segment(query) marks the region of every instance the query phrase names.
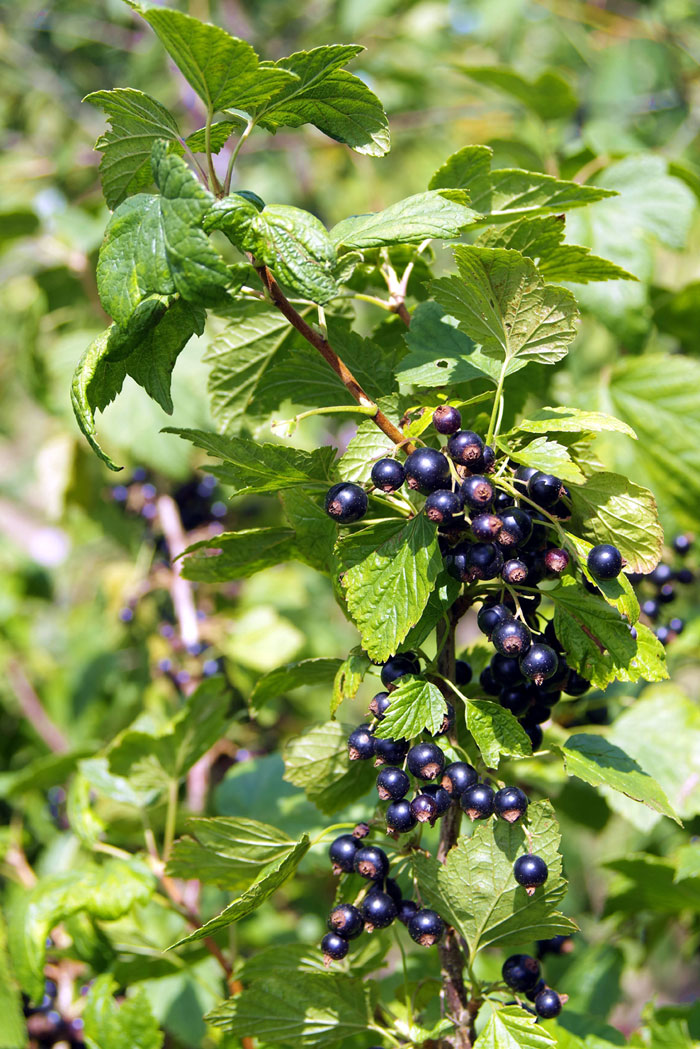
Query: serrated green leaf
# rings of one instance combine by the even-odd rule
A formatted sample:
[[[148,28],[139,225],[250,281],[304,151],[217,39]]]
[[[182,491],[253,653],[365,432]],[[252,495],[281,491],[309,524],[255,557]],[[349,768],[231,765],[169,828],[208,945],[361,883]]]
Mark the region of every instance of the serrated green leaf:
[[[267,527],[220,534],[189,546],[185,552],[186,558],[182,565],[182,574],[185,578],[201,582],[222,582],[250,577],[260,571],[293,558],[295,533],[291,529],[280,527]]]
[[[409,632],[401,645],[401,649],[411,651],[420,647],[440,621],[444,619],[446,613],[455,601],[461,592],[461,584],[446,572],[442,572],[437,580],[423,612],[418,622]]]
[[[435,301],[421,302],[413,313],[409,330],[405,337],[408,352],[397,365],[397,378],[403,383],[426,387],[446,386],[451,388],[456,384],[488,379],[496,382],[500,368],[499,364],[483,353],[471,338],[458,328],[456,319],[448,315],[444,308]],[[526,362],[515,360],[510,371],[524,366]]]
[[[92,806],[93,788],[86,776],[79,772],[72,776],[67,792],[66,805],[66,816],[71,829],[84,844],[91,848],[101,839],[105,831],[105,823],[95,812]]]
[[[125,1045],[132,1049],[160,1049],[163,1043],[164,1035],[152,1013],[148,997],[142,988],[117,1005],[114,996],[119,989],[117,982],[111,974],[102,974],[96,978],[90,989],[83,1014],[85,1039],[88,1049],[124,1049]]]
[[[167,873],[173,877],[188,879],[195,878],[207,884],[213,884],[223,889],[238,891],[252,882],[262,869],[285,858],[297,845],[286,833],[268,824],[241,817],[227,817],[207,818],[190,818],[187,824],[188,837],[177,840],[167,866]]]
[[[104,196],[109,208],[113,210],[128,196],[147,188],[153,181],[151,166],[151,151],[155,141],[164,139],[177,143],[181,141],[179,129],[173,116],[160,102],[143,92],[130,88],[117,88],[110,90],[95,91],[82,100],[104,110],[111,127],[96,142],[95,149],[103,154],[100,164],[100,174]]]
[[[253,709],[257,710],[270,700],[284,695],[288,692],[303,686],[331,685],[343,665],[341,659],[320,657],[308,659],[278,667],[259,678],[255,685],[250,698],[250,704]]]
[[[475,1043],[475,1049],[549,1049],[556,1044],[556,1040],[550,1032],[539,1024],[537,1016],[516,1005],[508,1005],[502,1008],[493,1007],[491,1016]]]
[[[427,239],[453,239],[471,224],[475,216],[471,210],[443,195],[442,191],[436,190],[413,195],[392,205],[380,212],[349,217],[337,224],[330,232],[331,239],[339,251],[361,250],[393,244],[418,243]]]
[[[324,813],[329,814],[360,798],[371,786],[374,777],[364,761],[349,761],[347,743],[350,729],[336,721],[330,721],[316,726],[305,733],[288,741],[284,750],[285,780],[305,790],[307,795]]]
[[[95,413],[103,410],[120,393],[126,374],[126,366],[123,360],[111,361],[109,357],[110,342],[118,328],[113,325],[93,340],[79,361],[74,374],[71,387],[71,402],[77,423],[95,453],[112,470],[117,471],[121,469],[107,454],[98,443],[96,435]]]
[[[209,130],[210,149],[213,154],[218,154],[234,132],[244,130],[246,126],[246,120],[239,116],[229,113],[226,119],[212,123]],[[193,153],[206,152],[206,127],[203,127],[187,136],[185,140],[186,144]]]
[[[665,858],[644,854],[639,854],[609,861],[604,865],[619,874],[610,888],[604,911],[604,916],[617,913],[638,915],[642,911],[648,910],[658,916],[678,914],[684,911],[700,913],[700,878],[692,878],[674,882],[675,869],[672,863]]]
[[[393,457],[395,447],[388,437],[382,432],[372,420],[366,420],[358,425],[356,432],[349,442],[338,464],[339,473],[342,479],[361,484],[368,484],[370,480],[371,470],[378,459],[385,457]]]
[[[650,491],[617,474],[598,472],[587,479],[585,484],[571,486],[572,518],[567,523],[568,530],[595,544],[610,543],[618,547],[627,563],[626,570],[646,573],[651,571],[659,561],[663,550],[663,531],[659,520],[655,499]]]
[[[431,735],[435,735],[441,727],[447,712],[447,706],[440,690],[432,683],[411,675],[402,678],[397,688],[392,692],[390,706],[385,716],[376,727],[374,733],[377,738],[386,739],[396,738],[410,740],[426,730]]]
[[[274,132],[281,126],[298,127],[309,122],[334,140],[344,143],[357,152],[373,156],[384,156],[390,149],[390,138],[387,118],[380,101],[361,79],[340,68],[363,50],[362,46],[334,44],[296,53],[279,61],[272,67],[292,72],[297,79],[286,87],[283,93],[257,111],[256,120],[263,127]]]
[[[580,733],[570,737],[561,748],[567,772],[594,786],[604,785],[620,791],[629,797],[679,822],[662,788],[640,765],[623,750],[602,736]]]
[[[488,767],[497,768],[502,754],[518,757],[529,756],[532,752],[532,746],[524,730],[515,717],[497,703],[486,700],[470,700],[466,707],[466,716],[467,728],[474,738],[484,761]]]
[[[268,972],[257,979],[241,993],[229,999],[206,1017],[210,1024],[235,1032],[238,1038],[247,1037],[264,1039],[267,1044],[326,1046],[365,1033],[372,1022],[370,984],[340,973],[322,974],[285,972],[279,975]]]
[[[7,933],[4,916],[0,912],[0,1007],[2,1011],[3,1023],[0,1032],[0,1049],[23,1049],[27,1044],[27,1033],[26,1024],[23,1013],[23,1005],[19,987],[11,968],[7,947]]]
[[[279,493],[286,519],[294,530],[293,550],[295,558],[315,569],[324,572],[328,571],[333,559],[333,552],[337,534],[337,526],[334,520],[328,516],[320,503],[301,488],[292,488]]]
[[[516,99],[543,119],[548,120],[569,116],[577,109],[578,101],[570,85],[560,74],[553,70],[546,70],[533,79],[528,79],[507,66],[472,66],[458,65],[459,70],[478,83],[507,94]]]
[[[535,468],[544,472],[553,474],[564,481],[582,483],[586,480],[583,472],[572,459],[568,447],[542,436],[521,447],[514,449],[507,439],[501,437],[497,441],[498,447],[517,463]]]
[[[211,112],[229,108],[237,108],[250,112],[269,101],[297,79],[294,73],[287,69],[267,63],[261,63],[253,48],[247,42],[231,36],[225,30],[175,10],[127,0],[130,6],[149,23],[180,70]]]
[[[523,432],[537,434],[546,434],[551,432],[596,433],[609,431],[622,433],[636,439],[635,431],[627,423],[612,416],[592,411],[584,411],[570,407],[556,406],[541,408],[534,412],[531,418],[520,420],[510,433]]]
[[[351,699],[355,697],[366,674],[372,664],[361,648],[355,647],[340,665],[336,673],[333,684],[333,691],[330,708],[331,717],[334,718],[337,711],[344,699]]]
[[[483,353],[505,363],[508,373],[512,361],[522,359],[547,364],[553,364],[567,354],[568,346],[575,337],[578,312],[573,295],[568,290],[545,284],[533,263],[515,251],[459,246],[453,250],[460,275],[437,279],[432,284],[433,294],[441,306],[457,320],[462,330],[480,344]]]
[[[343,580],[348,609],[362,636],[362,644],[370,658],[381,662],[396,652],[410,630],[420,619],[436,580],[443,568],[435,527],[421,514],[409,522],[398,532],[347,571]]]

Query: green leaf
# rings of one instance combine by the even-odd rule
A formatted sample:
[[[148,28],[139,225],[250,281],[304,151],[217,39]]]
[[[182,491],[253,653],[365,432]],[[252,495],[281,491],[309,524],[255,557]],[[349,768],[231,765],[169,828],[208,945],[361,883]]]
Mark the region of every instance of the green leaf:
[[[287,857],[297,845],[286,833],[270,825],[242,817],[226,817],[210,818],[198,817],[188,820],[187,829],[191,837],[183,838],[176,842],[168,864],[167,873],[174,877],[189,879],[195,878],[221,888],[237,891],[251,883],[262,869]]]
[[[100,174],[104,196],[109,208],[113,210],[129,195],[140,192],[152,183],[151,150],[157,140],[164,139],[178,143],[182,140],[176,121],[166,108],[149,95],[131,88],[118,88],[110,90],[95,91],[82,100],[104,110],[111,127],[96,142],[95,149],[103,154],[100,164]]]
[[[574,113],[578,105],[577,98],[568,82],[556,71],[546,70],[530,81],[509,67],[489,66],[472,66],[458,65],[459,70],[478,83],[509,95],[516,99],[544,120],[548,120],[566,117]]]
[[[516,1005],[509,1005],[501,1008],[492,1007],[492,1014],[486,1025],[477,1038],[474,1049],[548,1049],[557,1043],[552,1034],[538,1023],[537,1016]]]
[[[4,918],[0,912],[0,1007],[2,1011],[3,1023],[0,1032],[0,1049],[23,1049],[27,1044],[27,1031],[23,1011],[23,1005],[19,987],[11,968],[7,947],[7,932]]]
[[[266,703],[300,687],[332,684],[343,663],[339,658],[319,658],[307,659],[278,667],[259,678],[255,685],[250,698],[251,708],[258,710]]]
[[[433,294],[441,306],[456,318],[462,330],[480,344],[483,353],[505,363],[508,374],[513,360],[522,359],[547,364],[554,363],[566,355],[569,343],[575,338],[578,313],[574,296],[568,290],[545,284],[533,263],[515,251],[459,246],[453,250],[460,275],[437,279],[432,284]]]
[[[355,697],[364,678],[371,665],[370,661],[361,648],[356,647],[340,665],[336,673],[333,684],[333,691],[330,708],[331,717],[334,718],[337,711],[344,699],[351,699]]]
[[[124,916],[137,904],[145,904],[150,900],[155,884],[155,879],[148,869],[135,860],[129,863],[115,860],[109,860],[100,866],[67,871],[59,874],[45,876],[30,890],[16,900],[9,918],[9,934],[8,939],[14,970],[22,987],[32,1000],[40,1001],[44,992],[44,968],[47,937],[55,926],[79,912],[84,912],[101,921],[114,921]]]
[[[582,733],[571,736],[561,748],[568,774],[577,776],[593,786],[605,785],[621,792],[627,796],[679,822],[664,792],[656,781],[632,758],[623,750],[602,736]]]
[[[354,436],[350,440],[338,464],[339,473],[343,480],[350,481],[360,484],[368,484],[374,463],[380,458],[393,456],[395,447],[389,438],[379,429],[372,419],[361,422],[358,426]]]
[[[225,436],[198,430],[170,428],[165,432],[176,433],[210,454],[223,460],[223,466],[208,468],[226,484],[233,488],[236,495],[277,492],[283,489],[310,485],[323,486],[330,483],[330,471],[335,453],[332,447],[321,447],[310,452],[284,445],[260,444],[247,438]]]
[[[123,359],[114,362],[109,359],[110,344],[119,330],[116,325],[112,326],[95,338],[80,359],[73,377],[71,388],[71,401],[75,417],[81,430],[95,453],[112,470],[117,471],[121,469],[104,451],[98,443],[96,435],[95,412],[102,411],[120,393],[126,374],[126,367]]]
[[[604,689],[614,680],[627,681],[659,681],[667,676],[663,646],[649,629],[641,624],[636,624],[637,638],[633,640],[627,621],[602,598],[589,593],[571,577],[563,577],[560,586],[547,593],[555,604],[555,631],[563,646],[570,665],[599,688]]]
[[[167,143],[158,140],[152,148],[152,163],[154,179],[160,191],[159,195],[138,194],[125,200],[116,210],[108,223],[97,264],[97,282],[102,305],[118,325],[126,325],[136,310],[150,297],[179,294],[182,298],[200,303],[209,299],[229,283],[228,269],[201,228],[202,219],[213,203],[213,198],[178,155],[167,153]]]
[[[206,938],[219,929],[225,928],[250,914],[269,898],[296,870],[303,857],[308,850],[310,842],[308,837],[305,833],[291,850],[281,859],[268,865],[250,887],[218,914],[186,936],[171,945],[171,949]]]
[[[289,740],[284,750],[285,780],[305,790],[309,799],[315,803],[322,812],[330,814],[363,796],[371,786],[372,776],[368,777],[366,763],[359,761],[350,762],[348,755],[347,740],[350,729],[336,721],[329,721]]]
[[[292,488],[279,493],[287,522],[294,528],[294,557],[318,571],[327,572],[332,561],[335,542],[337,538],[337,526],[334,520],[328,516],[322,506],[301,488]]]
[[[412,384],[420,387],[453,386],[458,383],[488,379],[496,381],[500,370],[500,365],[482,352],[472,339],[458,328],[456,319],[448,315],[441,305],[435,301],[420,303],[412,315],[411,325],[405,337],[408,352],[397,365],[397,377],[403,384]],[[526,362],[514,361],[511,370],[524,366]]]
[[[223,582],[250,577],[260,571],[292,559],[294,551],[294,532],[287,528],[277,527],[254,529],[243,529],[236,532],[224,533],[191,545],[185,552],[187,556],[182,567],[182,573],[185,578],[201,582]]]
[[[676,865],[676,873],[674,881],[678,882],[687,878],[691,878],[700,877],[700,843],[693,843],[682,846],[675,855]]]
[[[663,858],[651,855],[640,854],[609,861],[604,865],[620,875],[610,888],[603,916],[618,913],[639,915],[641,911],[650,911],[658,917],[662,915],[676,915],[686,911],[700,913],[700,878],[685,879],[674,883],[675,868],[671,862]]]
[[[241,993],[229,999],[205,1018],[211,1025],[235,1032],[237,1038],[247,1037],[263,1039],[269,1045],[282,1044],[324,1046],[345,1040],[366,1032],[372,1021],[370,984],[341,973],[323,974],[285,972],[278,975],[268,970]]]
[[[626,570],[647,573],[657,565],[663,550],[663,532],[658,516],[656,503],[651,492],[618,474],[598,472],[586,480],[585,484],[571,486],[572,518],[566,525],[569,530],[594,544],[611,543],[618,547],[627,563]]]
[[[441,692],[434,684],[412,675],[408,675],[400,679],[400,683],[391,695],[391,704],[385,716],[376,727],[374,733],[377,738],[386,739],[396,738],[410,740],[426,730],[431,735],[435,735],[441,727],[447,712],[447,706]]]
[[[453,239],[471,224],[475,216],[473,211],[443,195],[441,191],[427,191],[401,200],[381,212],[352,216],[341,221],[330,232],[330,237],[340,252],[404,243],[419,243],[426,239]]]
[[[491,768],[498,768],[501,754],[519,757],[529,756],[532,752],[532,746],[524,730],[515,717],[497,703],[486,700],[470,700],[466,707],[466,717],[467,727],[475,741],[487,766]]]
[[[146,991],[142,989],[122,1000],[121,1005],[117,1005],[114,996],[119,986],[112,975],[107,973],[97,977],[90,989],[83,1014],[85,1039],[88,1049],[124,1049],[125,1045],[132,1049],[160,1049],[165,1038],[153,1016]]]
[[[347,571],[343,579],[348,609],[362,636],[362,644],[370,658],[376,661],[384,661],[397,650],[410,630],[420,619],[436,580],[443,568],[435,527],[421,513],[362,560]]]
[[[206,311],[198,304],[175,299],[155,327],[147,332],[125,360],[127,372],[167,414],[172,414],[171,377],[178,356],[194,334],[201,335],[204,331]]]
[[[273,132],[282,126],[297,127],[310,123],[331,138],[347,145],[358,153],[379,157],[387,154],[391,145],[387,118],[380,101],[361,79],[340,68],[364,49],[360,46],[335,44],[318,47],[307,52],[298,52],[277,62],[272,68],[292,72],[297,79],[288,85],[282,94],[258,110],[256,120],[263,127]]]
[[[522,432],[537,434],[547,434],[552,432],[597,433],[609,431],[622,433],[636,439],[635,431],[626,423],[612,416],[592,411],[584,411],[570,407],[557,406],[553,407],[544,407],[534,412],[531,418],[520,420],[510,434]]]
[[[231,36],[223,29],[174,10],[127,0],[130,6],[149,23],[178,67],[209,110],[213,112],[228,108],[237,108],[249,112],[269,101],[297,79],[290,70],[267,63],[260,63],[257,54],[247,42]]]
[[[401,649],[410,651],[420,647],[440,621],[444,619],[445,614],[455,601],[461,592],[461,584],[446,572],[442,572],[439,576],[418,623],[409,632],[401,645]]]
[[[536,439],[520,448],[514,449],[506,438],[500,437],[497,441],[498,447],[518,463],[555,475],[564,481],[579,483],[585,482],[585,477],[581,470],[572,459],[568,448],[554,440],[550,440],[543,436]]]
[[[515,882],[513,865],[517,857],[530,851],[524,829],[519,823],[492,820],[475,823],[471,837],[461,836],[456,846],[449,852],[444,867],[433,857],[418,853],[412,857],[421,893],[429,905],[435,907],[467,940],[471,957],[488,945],[509,946],[576,930],[576,924],[555,909],[565,895],[567,886],[562,874],[562,859],[558,851],[560,835],[552,807],[547,800],[529,805],[527,821],[533,853],[543,858],[549,869],[548,881],[531,896]]]

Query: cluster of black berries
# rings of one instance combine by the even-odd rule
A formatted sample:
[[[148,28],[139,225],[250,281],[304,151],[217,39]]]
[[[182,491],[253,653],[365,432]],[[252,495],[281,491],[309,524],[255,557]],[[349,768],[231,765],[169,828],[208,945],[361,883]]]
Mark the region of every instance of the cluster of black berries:
[[[502,970],[503,979],[507,986],[517,993],[525,995],[529,1001],[533,1002],[536,1014],[543,1019],[551,1019],[558,1016],[567,997],[561,996],[547,985],[541,975],[541,967],[538,960],[528,955],[522,954],[509,956],[503,965]]]
[[[389,877],[389,860],[384,850],[374,845],[362,844],[370,828],[365,824],[359,824],[352,834],[341,835],[332,842],[329,852],[334,874],[356,874],[370,883],[355,904],[341,903],[333,907],[328,918],[329,932],[324,936],[321,945],[326,965],[345,957],[349,949],[349,943],[364,931],[371,932],[388,927],[397,919],[405,925],[411,938],[421,946],[435,946],[441,939],[446,928],[442,919],[433,909],[421,908],[412,900],[404,897],[396,881]]]
[[[205,474],[202,478],[195,477],[180,485],[171,494],[177,505],[184,528],[188,532],[220,520],[227,515],[227,504],[222,500],[216,478]],[[129,481],[113,486],[110,491],[112,500],[123,505],[129,513],[140,515],[148,522],[154,521],[158,513],[156,502],[159,492],[154,480],[144,467],[137,467],[133,472]]]
[[[83,1033],[84,1024],[80,1017],[66,1018],[58,1011],[56,983],[48,979],[45,983],[44,995],[38,1006],[31,1006],[27,997],[23,995],[23,1009],[26,1020],[30,1047],[45,1049],[57,1045],[71,1049],[85,1049]],[[81,992],[87,993],[87,985]]]
[[[683,631],[685,624],[680,616],[671,616],[667,618],[664,614],[676,599],[678,595],[676,584],[687,586],[695,582],[695,573],[685,562],[693,546],[692,537],[681,533],[673,541],[673,550],[677,556],[677,567],[663,561],[651,572],[645,575],[638,573],[631,573],[627,576],[635,588],[639,588],[641,592],[640,608],[642,613],[650,622],[658,639],[665,645],[674,639]],[[667,622],[661,623],[662,616]]]

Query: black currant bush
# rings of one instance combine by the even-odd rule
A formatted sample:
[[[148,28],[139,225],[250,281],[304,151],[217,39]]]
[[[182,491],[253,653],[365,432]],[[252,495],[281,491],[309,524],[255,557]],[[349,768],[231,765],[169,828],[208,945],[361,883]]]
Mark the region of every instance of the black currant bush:
[[[36,754],[24,734],[0,787],[9,825],[2,844],[6,924],[0,923],[0,996],[9,1019],[0,1049],[68,1044],[93,1049],[285,1045],[444,1049],[606,1049],[610,1046],[689,1049],[700,1037],[696,974],[676,985],[697,944],[700,885],[698,846],[700,731],[691,667],[697,663],[695,528],[698,502],[697,363],[670,349],[695,339],[697,298],[655,286],[650,242],[681,248],[699,179],[692,166],[643,149],[664,146],[651,112],[691,105],[691,47],[641,123],[630,117],[623,136],[606,129],[598,89],[582,100],[556,71],[528,78],[507,67],[454,63],[475,93],[495,91],[528,114],[522,132],[481,145],[416,137],[423,160],[377,194],[370,183],[389,149],[389,124],[378,96],[392,62],[407,92],[410,69],[385,38],[388,67],[358,77],[346,69],[363,48],[344,44],[284,47],[308,13],[235,9],[241,36],[163,5],[131,2],[125,18],[139,48],[154,34],[177,72],[151,94],[122,84],[87,95],[109,124],[97,142],[108,219],[103,241],[66,255],[95,311],[112,319],[79,359],[71,390],[76,422],[97,458],[75,447],[74,506],[89,504],[94,479],[157,439],[207,470],[192,480],[151,461],[108,491],[114,536],[135,535],[120,571],[117,659],[77,667],[75,736],[60,685],[46,684],[58,730],[20,667],[8,659],[8,738],[20,711],[50,751]],[[164,438],[133,408],[110,428],[137,386],[177,422]],[[33,677],[47,680],[61,647],[41,613]],[[582,4],[596,36],[630,34],[627,15]],[[46,273],[40,283],[56,330],[66,324],[66,288]],[[351,195],[341,189],[339,146],[365,158]],[[677,48],[686,26],[664,35],[640,18],[641,44]],[[188,392],[177,375],[199,339],[205,358]],[[391,18],[438,19],[440,5],[409,4]],[[55,220],[35,255],[53,258],[65,233]],[[647,479],[675,530],[665,546],[655,500]],[[316,158],[307,172],[296,151],[307,134]],[[200,395],[207,409],[180,412],[180,397]],[[345,6],[343,28],[375,15]],[[99,634],[103,613],[96,601],[83,618]],[[30,633],[25,622],[7,627],[13,645]],[[27,574],[8,593],[44,585]],[[65,579],[56,592],[58,612],[68,607]],[[89,564],[92,531],[78,531]],[[183,117],[163,106],[181,93]],[[482,18],[502,5],[474,3]],[[668,684],[667,656],[681,672]]]

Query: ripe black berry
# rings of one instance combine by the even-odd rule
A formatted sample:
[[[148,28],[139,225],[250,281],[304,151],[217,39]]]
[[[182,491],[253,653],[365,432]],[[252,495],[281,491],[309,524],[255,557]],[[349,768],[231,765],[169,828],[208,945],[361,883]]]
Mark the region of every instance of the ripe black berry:
[[[437,818],[438,814],[438,804],[436,799],[427,794],[421,793],[414,798],[410,805],[411,812],[417,821],[422,823],[429,822],[432,826]]]
[[[385,879],[389,869],[389,862],[385,852],[377,846],[363,846],[357,849],[354,859],[354,869],[361,877],[375,881]]]
[[[439,524],[451,522],[455,516],[461,513],[463,509],[463,504],[460,495],[448,489],[440,489],[429,494],[426,500],[424,509],[429,520]]]
[[[341,960],[347,955],[349,948],[348,941],[341,936],[334,932],[329,932],[323,938],[321,942],[321,946],[327,966],[333,960]]]
[[[480,436],[472,431],[463,430],[454,433],[447,442],[447,454],[457,463],[468,466],[483,457],[484,443]]]
[[[403,898],[398,906],[398,912],[397,916],[399,921],[407,926],[408,922],[418,910],[418,906],[414,901]]]
[[[675,577],[677,581],[683,585],[688,585],[693,583],[695,577],[692,571],[686,567],[676,572]]]
[[[405,479],[405,473],[403,465],[395,459],[389,458],[382,458],[375,463],[371,471],[371,480],[373,485],[378,489],[384,492],[389,493],[397,491],[402,485]]]
[[[417,778],[425,780],[433,780],[443,772],[445,762],[444,753],[438,745],[429,742],[416,744],[408,751],[407,764],[409,772]]]
[[[659,587],[666,583],[670,582],[673,577],[673,572],[671,568],[668,564],[662,562],[657,565],[647,577],[648,581],[654,585]]]
[[[351,940],[360,935],[363,929],[363,920],[360,912],[354,905],[342,903],[332,909],[327,922],[329,930],[338,934],[346,940]]]
[[[509,493],[501,489],[496,488],[495,491],[493,503],[493,509],[495,513],[499,514],[507,508],[513,506],[515,502],[514,497]]]
[[[684,556],[689,552],[692,546],[692,539],[688,535],[680,534],[673,539],[673,548],[679,555]]]
[[[477,615],[477,624],[480,630],[490,639],[493,632],[499,624],[513,618],[510,609],[504,604],[499,603],[490,605],[484,604],[479,611]]]
[[[519,818],[525,814],[528,804],[528,799],[522,790],[516,787],[505,787],[496,792],[494,802],[496,814],[510,823],[516,822]]]
[[[557,935],[551,938],[537,941],[537,952],[538,958],[542,958],[549,953],[557,955],[570,953],[574,948],[574,944],[572,938],[566,935]]]
[[[501,689],[501,685],[495,678],[491,666],[488,666],[481,672],[479,680],[481,688],[489,695],[498,695]]]
[[[502,687],[525,684],[524,683],[518,658],[509,657],[498,653],[492,657],[490,665],[491,671],[495,680],[499,686],[498,693]]]
[[[398,834],[406,833],[414,828],[417,822],[417,818],[412,809],[411,803],[403,797],[402,799],[394,801],[388,806],[386,814],[387,829]]]
[[[473,471],[481,473],[491,471],[494,467],[496,456],[495,451],[490,445],[484,445],[483,453],[479,462],[475,463],[470,467]]]
[[[617,578],[622,568],[622,556],[618,548],[610,544],[599,544],[591,549],[587,558],[588,571],[594,579],[607,580]]]
[[[348,755],[351,760],[366,760],[374,756],[375,750],[375,739],[368,725],[364,724],[359,726],[352,732],[348,738]]]
[[[505,983],[513,990],[524,993],[534,988],[540,977],[540,965],[536,959],[526,954],[516,954],[507,958],[502,967],[502,976]]]
[[[409,919],[407,926],[409,934],[418,945],[429,947],[433,946],[439,942],[444,934],[445,926],[441,917],[434,911],[427,909],[421,909]]]
[[[676,596],[676,591],[672,584],[668,583],[664,583],[658,590],[658,601],[663,604],[672,602]]]
[[[543,702],[544,696],[541,697],[527,710],[522,722],[524,728],[540,725],[547,721],[551,716],[551,708],[555,703]],[[556,699],[556,692],[553,697]]]
[[[441,781],[441,785],[445,790],[454,800],[459,799],[466,789],[472,786],[476,783],[478,778],[476,770],[468,763],[459,761],[450,763],[444,770]]]
[[[666,645],[670,639],[671,636],[671,632],[667,626],[661,625],[656,629],[655,634],[657,638],[661,643],[662,645]]]
[[[500,572],[503,562],[502,554],[496,545],[491,543],[475,543],[467,549],[467,576],[469,580],[487,580],[495,578]]]
[[[543,687],[545,693],[562,690],[568,682],[571,672],[565,657],[563,654],[558,654],[558,659],[557,668],[554,673],[545,683]],[[552,705],[554,704],[547,699],[545,701]]]
[[[384,890],[394,901],[398,909],[398,907],[402,898],[402,893],[400,887],[396,881],[391,878],[387,878],[385,882]]]
[[[379,798],[384,801],[390,800],[397,801],[404,798],[410,787],[410,780],[408,776],[402,769],[392,766],[382,767],[377,776],[376,783]]]
[[[571,669],[565,686],[562,690],[568,695],[574,697],[580,697],[590,690],[592,684],[576,671]]]
[[[525,677],[531,680],[539,687],[556,672],[558,661],[556,653],[549,645],[538,643],[532,645],[526,653],[520,660],[520,670]]]
[[[373,697],[369,704],[369,712],[380,720],[385,716],[391,702],[390,697],[388,692],[380,692]]]
[[[437,818],[439,818],[447,812],[452,803],[452,799],[451,795],[442,785],[436,784],[428,784],[422,787],[422,794],[427,795],[434,799],[437,804]]]
[[[433,491],[449,488],[451,476],[448,459],[440,452],[427,446],[416,450],[409,455],[404,466],[405,473],[409,487],[426,495]]]
[[[469,684],[472,679],[472,669],[469,663],[464,660],[458,659],[455,663],[455,683],[459,686],[465,686]]]
[[[435,736],[441,736],[446,734],[451,731],[454,726],[455,718],[455,710],[452,704],[446,702],[446,708],[442,723],[436,732],[431,734]]]
[[[528,480],[528,492],[529,498],[539,506],[546,508],[552,507],[559,499],[562,492],[562,483],[560,479],[554,476],[538,471]]]
[[[538,751],[542,744],[543,740],[543,733],[541,727],[538,725],[533,725],[531,726],[524,726],[524,731],[530,740],[533,752]]]
[[[353,837],[359,841],[365,838],[369,835],[371,829],[368,823],[364,822],[356,824],[352,833]]]
[[[502,525],[497,542],[504,547],[514,547],[525,543],[531,537],[533,529],[533,518],[525,511],[515,506],[500,513]]]
[[[469,552],[470,548],[469,544],[464,543],[460,543],[447,553],[443,558],[446,569],[451,576],[459,581],[464,582],[470,581]]]
[[[561,997],[554,990],[545,987],[534,999],[534,1003],[537,1014],[544,1019],[552,1019],[560,1014],[562,1007]]]
[[[408,741],[402,739],[398,740],[390,739],[376,739],[375,744],[375,766],[388,765],[399,765],[403,762],[408,750],[409,745]]]
[[[502,577],[507,584],[516,586],[524,584],[528,578],[529,572],[528,566],[524,561],[517,559],[509,559],[503,566],[501,573]],[[530,582],[535,582],[538,580],[533,580]]]
[[[538,472],[536,468],[525,466],[519,466],[516,471],[514,484],[517,491],[524,495],[528,495],[527,490],[528,483],[531,477]]]
[[[385,688],[389,689],[400,678],[407,675],[418,673],[420,669],[415,657],[408,653],[404,653],[390,657],[383,666],[380,674],[382,683]]]
[[[678,617],[674,617],[670,619],[668,626],[670,630],[674,632],[675,634],[679,634],[683,631],[685,624],[684,620]]]
[[[491,641],[499,654],[508,657],[516,657],[526,652],[531,647],[531,633],[527,626],[519,620],[512,618],[499,624],[492,633]]]
[[[354,870],[354,861],[358,848],[358,841],[350,834],[343,834],[334,840],[329,847],[329,856],[332,862],[333,874],[350,873]]]
[[[548,571],[554,574],[561,574],[568,566],[570,559],[568,552],[560,548],[553,548],[545,552],[544,561],[545,565]]]
[[[477,510],[486,510],[492,503],[494,491],[492,484],[485,476],[475,475],[466,479],[461,486],[460,492],[465,504],[471,508]]]
[[[464,791],[461,800],[462,808],[472,821],[489,818],[494,813],[494,791],[486,784],[477,784]]]
[[[527,890],[528,895],[534,894],[535,889],[545,883],[548,877],[548,869],[544,860],[540,857],[529,854],[518,857],[515,862],[513,870],[516,881]]]
[[[461,415],[458,409],[449,405],[441,405],[434,411],[432,419],[434,426],[438,433],[445,435],[453,434],[457,432],[461,425]]]
[[[476,539],[482,542],[492,542],[497,538],[502,526],[502,522],[500,518],[497,514],[489,513],[483,513],[475,515],[471,522],[471,529]]]
[[[368,501],[367,495],[364,490],[355,484],[347,482],[341,482],[332,486],[326,494],[324,508],[328,514],[340,523],[350,523],[361,519],[367,511]]]
[[[390,895],[376,889],[367,894],[361,906],[361,911],[367,932],[388,927],[397,916],[397,907]]]

